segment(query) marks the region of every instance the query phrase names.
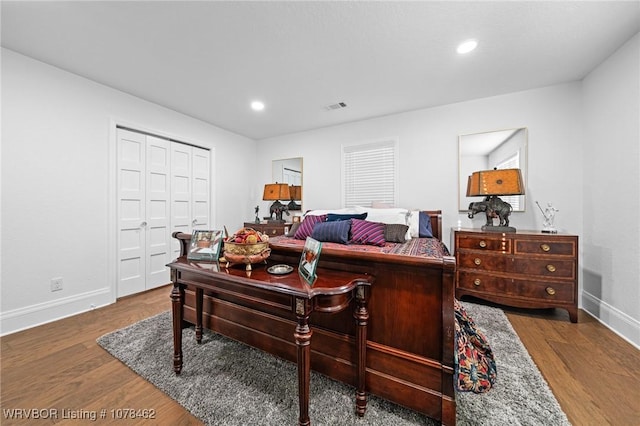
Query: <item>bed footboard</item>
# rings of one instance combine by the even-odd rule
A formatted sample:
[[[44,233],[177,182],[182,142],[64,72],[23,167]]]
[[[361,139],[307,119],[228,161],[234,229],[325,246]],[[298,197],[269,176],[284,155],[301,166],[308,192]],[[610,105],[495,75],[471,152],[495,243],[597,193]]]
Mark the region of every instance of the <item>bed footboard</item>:
[[[367,370],[366,385],[367,392],[425,414],[447,425],[454,425],[456,417],[454,389],[454,285],[455,260],[452,256],[439,259],[387,254],[323,250],[319,266],[373,275],[376,279],[370,289],[366,365]],[[204,325],[212,330],[289,360],[296,361],[296,348],[291,333],[296,321],[286,312],[263,312],[249,303],[236,301],[221,294],[205,294],[204,309]],[[313,333],[311,364],[312,369],[342,382],[355,385],[355,326],[349,309],[334,315],[312,314],[310,320]],[[302,252],[297,247],[279,246],[277,242],[271,244],[270,264],[281,263],[297,264]],[[195,297],[191,290],[187,288],[184,317],[187,322],[195,322]],[[185,250],[189,235],[176,233]]]

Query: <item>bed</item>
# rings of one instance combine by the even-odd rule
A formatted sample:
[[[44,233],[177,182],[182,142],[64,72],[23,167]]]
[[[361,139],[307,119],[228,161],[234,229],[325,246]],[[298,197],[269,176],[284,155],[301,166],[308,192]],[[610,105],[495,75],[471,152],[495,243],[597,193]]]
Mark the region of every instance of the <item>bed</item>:
[[[373,275],[376,279],[370,290],[368,306],[370,316],[368,321],[366,367],[366,388],[367,392],[422,413],[445,424],[455,425],[456,412],[454,390],[454,282],[455,260],[441,243],[442,234],[441,211],[424,211],[431,227],[433,238],[414,238],[405,243],[386,243],[380,246],[323,243],[319,266]],[[220,294],[204,294],[204,327],[291,361],[296,360],[296,346],[289,332],[295,322],[288,312],[273,311],[266,315],[253,308],[249,297],[239,300]],[[351,309],[333,315],[311,314],[313,337],[311,369],[348,384],[355,385],[355,328]],[[283,263],[298,264],[304,241],[286,236],[271,238],[269,264]],[[184,317],[187,322],[195,323],[195,299],[193,290],[186,288]],[[185,234],[175,234],[181,242],[182,255],[186,252],[188,238]],[[261,324],[258,330],[248,324]]]

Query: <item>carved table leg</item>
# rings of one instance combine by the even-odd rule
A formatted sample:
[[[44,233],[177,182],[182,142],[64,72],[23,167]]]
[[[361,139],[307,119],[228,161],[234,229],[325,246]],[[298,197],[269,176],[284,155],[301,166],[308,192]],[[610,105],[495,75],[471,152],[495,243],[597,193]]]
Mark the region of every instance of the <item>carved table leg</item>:
[[[361,417],[365,414],[367,402],[367,398],[365,386],[366,382],[366,353],[367,331],[367,323],[369,316],[366,304],[365,291],[365,286],[358,286],[356,289],[356,308],[354,313],[354,317],[356,321],[356,338],[357,354],[356,367],[357,371],[356,388],[356,414]]]
[[[298,386],[299,400],[299,416],[298,425],[303,426],[310,425],[309,410],[310,367],[310,343],[312,332],[308,324],[308,321],[310,313],[308,307],[308,300],[295,298],[295,304],[296,314],[298,321],[294,335],[297,347]]]
[[[172,301],[173,327],[174,352],[173,359],[174,370],[176,374],[180,374],[183,362],[182,345],[182,322],[184,299],[184,290],[178,283],[174,282],[173,288],[170,297]]]
[[[196,295],[196,320],[195,331],[196,341],[199,345],[202,341],[203,327],[203,288],[196,288],[195,297]]]

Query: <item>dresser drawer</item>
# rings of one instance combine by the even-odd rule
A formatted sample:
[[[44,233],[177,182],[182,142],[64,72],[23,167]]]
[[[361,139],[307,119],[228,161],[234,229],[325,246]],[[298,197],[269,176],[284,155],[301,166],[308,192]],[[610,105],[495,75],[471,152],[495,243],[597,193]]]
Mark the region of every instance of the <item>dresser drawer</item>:
[[[458,276],[457,287],[490,294],[498,294],[510,297],[530,298],[542,300],[574,303],[574,287],[572,282],[559,282],[549,281],[545,282],[522,279],[515,279],[502,277],[498,277],[478,272],[466,271],[459,271]]]
[[[271,237],[285,234],[290,228],[291,224],[287,223],[273,223],[275,224],[267,223],[260,223],[258,224],[250,222],[245,222],[244,226],[248,228],[252,228],[255,230],[267,235]]]
[[[552,255],[558,255],[575,257],[576,251],[576,244],[572,241],[554,241],[538,240],[516,239],[514,243],[514,254],[529,254]]]
[[[513,273],[542,276],[552,279],[575,279],[575,273],[576,265],[573,259],[558,258],[550,257],[551,258],[536,259],[521,257],[513,257],[513,261],[507,263],[507,271]]]
[[[508,263],[511,263],[511,256],[506,255],[486,253],[468,252],[458,251],[458,260],[457,264],[458,268],[464,268],[488,271],[507,271]]]
[[[261,232],[270,236],[275,236],[284,234],[284,230],[283,226],[269,227],[271,226],[263,226],[260,231]]]
[[[536,258],[520,257],[518,256],[471,252],[459,252],[458,259],[458,268],[469,269],[474,269],[484,271],[502,273],[513,273],[546,277],[553,279],[575,279],[575,260],[558,257]]]
[[[503,238],[489,238],[482,236],[466,235],[458,237],[456,249],[468,249],[479,250],[494,251],[510,253],[511,251],[511,240]]]

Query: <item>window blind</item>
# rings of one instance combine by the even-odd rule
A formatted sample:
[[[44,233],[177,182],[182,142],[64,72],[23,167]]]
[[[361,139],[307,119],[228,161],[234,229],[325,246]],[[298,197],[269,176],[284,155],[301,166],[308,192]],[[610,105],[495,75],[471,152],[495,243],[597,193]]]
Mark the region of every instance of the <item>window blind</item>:
[[[372,201],[387,203],[395,206],[397,199],[397,144],[395,140],[367,144],[343,146],[343,207],[364,206],[371,206]]]

